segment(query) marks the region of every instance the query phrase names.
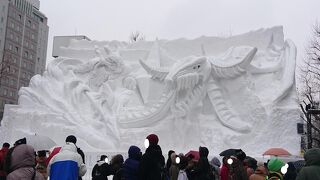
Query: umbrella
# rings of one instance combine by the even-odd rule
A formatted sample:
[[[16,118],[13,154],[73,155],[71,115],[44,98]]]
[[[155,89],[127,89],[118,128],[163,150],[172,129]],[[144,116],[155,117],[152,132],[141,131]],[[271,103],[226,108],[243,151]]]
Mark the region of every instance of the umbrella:
[[[35,134],[36,135],[32,135],[26,136],[27,142],[27,144],[32,146],[33,147],[35,151],[48,150],[56,145],[56,143],[50,138],[46,136]]]
[[[200,157],[199,152],[199,151],[190,150],[189,152],[185,154],[186,157],[193,156],[192,160],[193,159],[195,160],[199,160]]]
[[[218,155],[223,156],[228,156],[226,157],[233,156],[237,156],[244,153],[241,149],[228,149],[224,151],[223,151]]]
[[[291,154],[286,150],[282,148],[271,148],[269,149],[262,154],[264,155],[279,156],[290,156]]]

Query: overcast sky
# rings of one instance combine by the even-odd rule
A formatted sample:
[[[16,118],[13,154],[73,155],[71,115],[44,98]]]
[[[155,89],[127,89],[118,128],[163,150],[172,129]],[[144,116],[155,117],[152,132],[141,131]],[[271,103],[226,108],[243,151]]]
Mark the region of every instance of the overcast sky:
[[[285,37],[293,40],[298,47],[299,54],[299,58],[303,57],[307,43],[311,36],[311,26],[318,20],[320,20],[320,0],[156,0],[47,0],[41,0],[40,10],[48,17],[49,28],[48,57],[51,60],[52,50],[53,36],[62,35],[85,35],[94,40],[121,40],[128,41],[130,34],[134,31],[139,31],[143,33],[147,40],[153,40],[158,37],[160,39],[174,39],[183,37],[190,38],[195,38],[202,35],[209,36],[225,36],[239,34],[254,30],[280,25],[284,26]]]

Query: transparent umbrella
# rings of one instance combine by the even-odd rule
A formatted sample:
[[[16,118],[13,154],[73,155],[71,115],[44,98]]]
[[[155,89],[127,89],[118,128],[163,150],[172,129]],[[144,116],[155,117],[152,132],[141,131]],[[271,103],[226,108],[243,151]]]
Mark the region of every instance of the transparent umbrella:
[[[46,136],[35,134],[36,135],[32,135],[26,136],[27,144],[32,146],[33,147],[35,151],[48,150],[57,145],[56,144],[51,138],[50,138]]]

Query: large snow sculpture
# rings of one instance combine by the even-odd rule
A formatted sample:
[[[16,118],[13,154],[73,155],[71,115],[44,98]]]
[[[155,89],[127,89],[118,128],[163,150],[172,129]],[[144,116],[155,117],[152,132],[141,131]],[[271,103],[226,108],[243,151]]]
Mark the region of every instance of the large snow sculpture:
[[[36,75],[31,79],[29,87],[21,88],[19,95],[19,105],[6,105],[1,131],[6,140],[14,140],[24,135],[33,133],[50,135],[56,142],[63,143],[65,135],[74,134],[79,137],[79,144],[87,151],[126,151],[129,145],[135,144],[141,146],[146,135],[153,132],[160,136],[160,143],[165,151],[172,148],[178,151],[184,152],[206,144],[214,154],[227,148],[242,148],[252,155],[258,155],[271,146],[283,147],[297,155],[299,151],[299,137],[296,133],[295,127],[300,118],[296,98],[294,79],[296,50],[293,42],[283,40],[282,26],[227,38],[217,38],[203,37],[192,40],[181,39],[170,41],[140,42],[133,44],[128,44],[113,42],[73,41],[62,53],[67,57],[60,57],[51,61],[43,75]],[[85,52],[91,55],[79,56]]]

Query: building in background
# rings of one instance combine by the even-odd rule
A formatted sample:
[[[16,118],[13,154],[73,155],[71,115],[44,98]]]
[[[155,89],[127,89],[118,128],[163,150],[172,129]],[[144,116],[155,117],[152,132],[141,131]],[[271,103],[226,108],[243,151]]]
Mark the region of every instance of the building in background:
[[[27,86],[32,76],[43,73],[45,69],[48,38],[48,32],[49,28],[47,24],[47,17],[39,10],[40,6],[40,0],[1,0],[0,3],[0,79],[0,119],[2,119],[3,112],[5,104],[16,104],[18,100],[18,92],[20,87]]]
[[[87,36],[83,35],[75,35],[73,36],[54,36],[53,43],[53,47],[52,56],[55,58],[59,57],[64,55],[64,51],[63,48],[67,48],[70,44],[72,40],[82,40],[91,41]]]

